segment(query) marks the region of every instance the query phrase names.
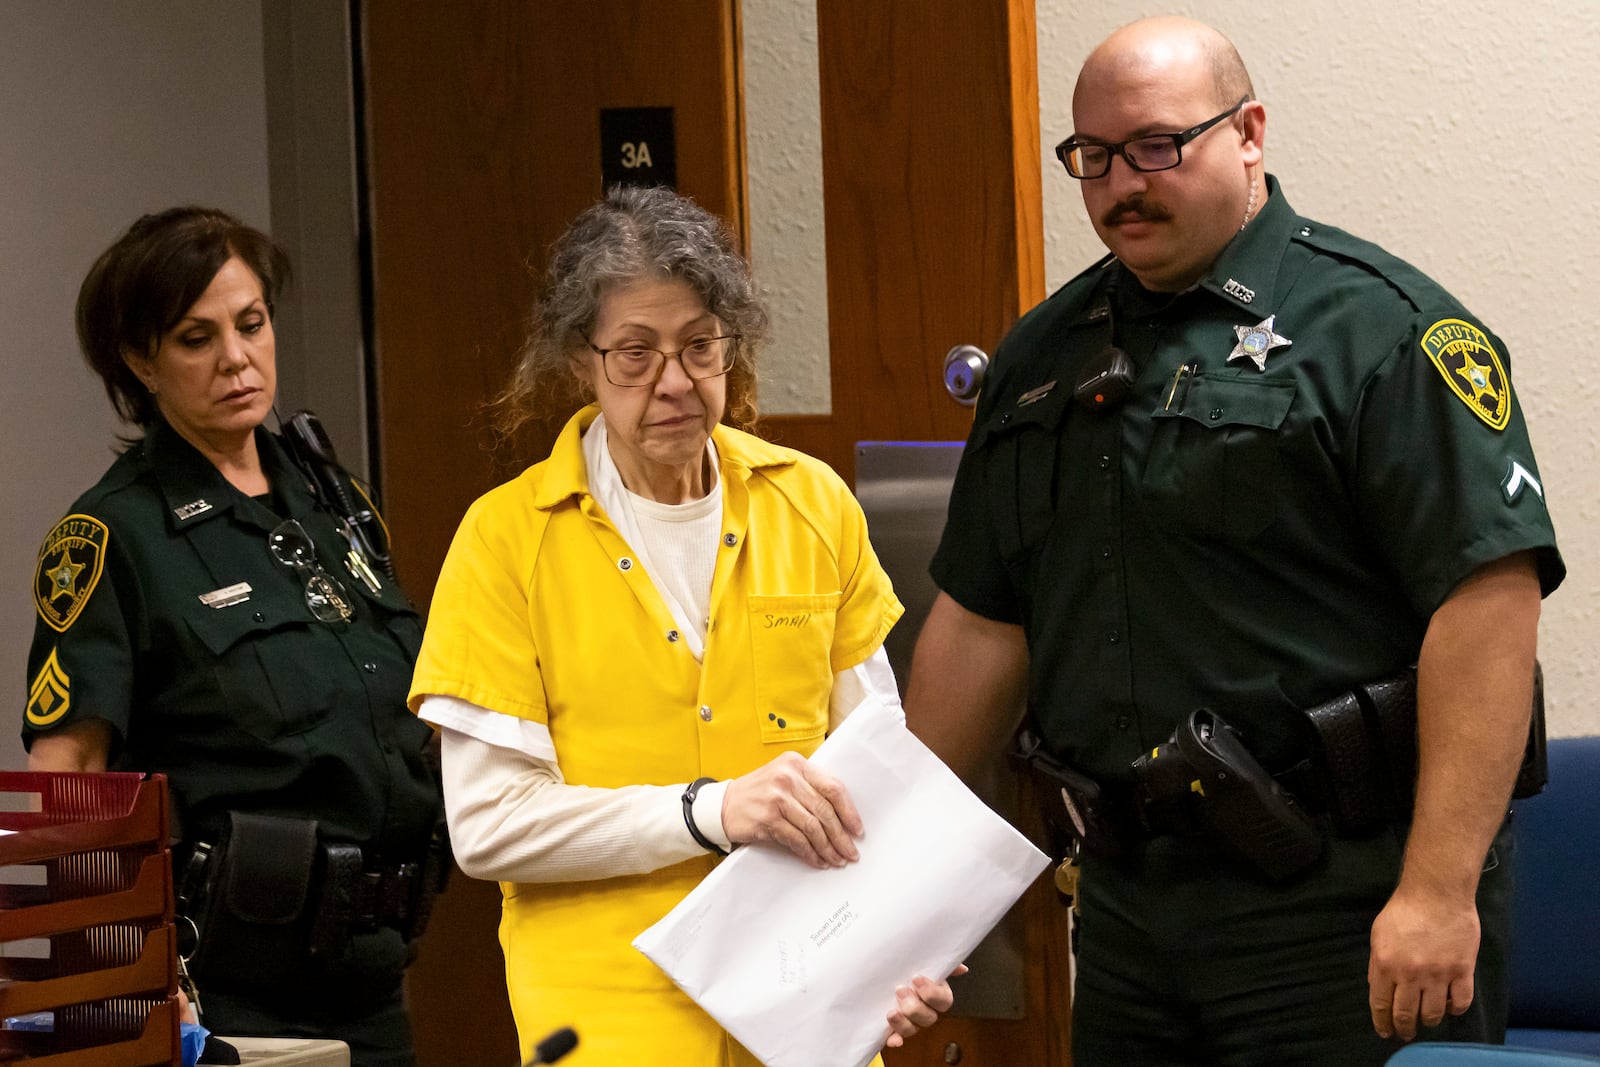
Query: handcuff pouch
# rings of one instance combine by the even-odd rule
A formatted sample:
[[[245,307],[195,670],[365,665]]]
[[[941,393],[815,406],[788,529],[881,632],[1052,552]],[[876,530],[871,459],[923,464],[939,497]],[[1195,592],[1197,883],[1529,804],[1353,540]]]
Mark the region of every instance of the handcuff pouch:
[[[244,991],[278,987],[303,967],[312,909],[308,907],[317,843],[316,821],[230,811],[194,917],[199,930],[198,944],[189,965],[203,988]]]

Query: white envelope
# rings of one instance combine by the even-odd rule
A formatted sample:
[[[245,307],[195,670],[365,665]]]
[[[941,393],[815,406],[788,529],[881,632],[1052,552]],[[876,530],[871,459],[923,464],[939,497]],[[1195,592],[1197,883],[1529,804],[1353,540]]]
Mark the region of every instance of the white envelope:
[[[896,710],[869,703],[856,711],[813,753],[812,762],[844,782],[864,821],[857,863],[818,871],[773,844],[740,847],[676,907],[632,943],[768,1067],[863,1067],[888,1037],[887,1015],[895,1006],[894,989],[918,974],[941,979],[966,957],[1046,866],[1048,858],[969,791],[949,769],[904,727]]]

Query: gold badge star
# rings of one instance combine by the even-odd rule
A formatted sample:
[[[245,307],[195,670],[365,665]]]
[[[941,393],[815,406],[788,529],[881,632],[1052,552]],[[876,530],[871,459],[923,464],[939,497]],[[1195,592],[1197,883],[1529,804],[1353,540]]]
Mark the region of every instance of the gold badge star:
[[[1472,390],[1474,401],[1481,401],[1484,395],[1498,401],[1498,394],[1489,381],[1488,374],[1490,368],[1476,362],[1469,356],[1463,356],[1464,362],[1455,372],[1467,381]]]
[[[55,591],[55,596],[70,595],[73,591],[79,573],[85,569],[85,565],[73,562],[68,551],[64,550],[62,556],[60,564],[54,569],[47,572],[53,584]]]

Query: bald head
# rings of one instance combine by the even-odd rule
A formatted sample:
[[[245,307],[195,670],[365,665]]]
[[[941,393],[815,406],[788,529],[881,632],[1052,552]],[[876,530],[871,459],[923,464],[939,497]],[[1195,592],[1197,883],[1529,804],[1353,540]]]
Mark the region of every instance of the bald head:
[[[1186,84],[1205,85],[1211,99],[1206,102],[1222,109],[1254,93],[1246,67],[1234,45],[1217,30],[1200,22],[1177,16],[1159,16],[1139,20],[1120,28],[1099,45],[1082,66],[1074,94],[1074,109],[1085,92],[1102,92],[1105,86],[1133,81],[1179,79]]]
[[[1079,182],[1087,213],[1101,239],[1147,289],[1178,292],[1197,281],[1268,196],[1263,176],[1265,108],[1254,100],[1249,78],[1236,48],[1215,29],[1186,18],[1160,17],[1141,20],[1119,29],[1096,48],[1082,68],[1074,94],[1072,142],[1097,148],[1106,168]]]

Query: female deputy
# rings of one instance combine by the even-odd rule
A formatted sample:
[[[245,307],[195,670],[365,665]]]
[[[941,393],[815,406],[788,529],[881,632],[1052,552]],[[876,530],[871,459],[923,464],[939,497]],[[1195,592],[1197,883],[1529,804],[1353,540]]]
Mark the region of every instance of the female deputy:
[[[684,897],[732,845],[771,840],[817,868],[854,861],[862,822],[842,785],[806,761],[832,725],[868,698],[899,702],[881,641],[903,611],[869,544],[863,515],[843,482],[820,462],[724,425],[754,420],[752,353],[767,323],[745,263],[714,216],[665,189],[619,188],[578,217],[553,248],[534,328],[502,406],[507,431],[557,403],[568,382],[595,401],[567,421],[549,457],[475,502],[456,535],[436,590],[410,701],[442,729],[445,791],[457,861],[468,874],[503,882],[502,940],[513,1008],[525,1052],[549,1030],[572,1025],[581,1037],[572,1064],[748,1065],[757,1062],[630,944]],[[948,984],[917,978],[901,988],[884,1030],[894,1046],[951,1005]]]
[[[335,1037],[350,1043],[354,1065],[413,1063],[400,980],[426,912],[431,841],[442,801],[427,749],[430,731],[407,712],[404,699],[421,633],[412,605],[388,575],[378,573],[319,494],[358,492],[342,471],[322,490],[293,464],[280,438],[261,427],[276,392],[273,302],[287,274],[287,260],[269,238],[219,211],[186,207],[140,218],[92,267],[81,288],[76,316],[80,345],[120,416],[143,432],[44,540],[35,577],[36,622],[23,733],[31,770],[142,770],[167,774],[176,822],[174,864],[180,901],[202,927],[193,962],[205,1025],[222,1035]]]

